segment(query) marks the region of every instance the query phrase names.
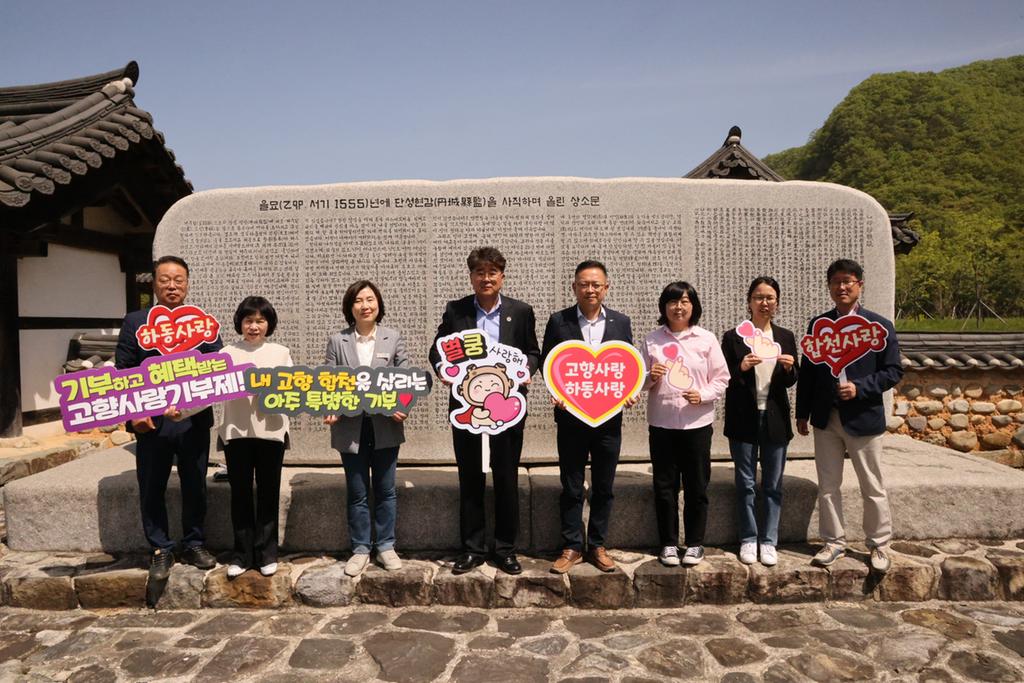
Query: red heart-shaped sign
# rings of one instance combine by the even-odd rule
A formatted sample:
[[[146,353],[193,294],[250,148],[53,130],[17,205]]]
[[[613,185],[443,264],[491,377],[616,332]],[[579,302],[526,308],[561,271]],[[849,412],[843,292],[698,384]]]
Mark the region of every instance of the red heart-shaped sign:
[[[147,317],[147,322],[137,330],[136,335],[140,347],[147,350],[157,350],[162,356],[194,349],[206,342],[213,342],[219,334],[219,322],[197,306],[185,305],[171,309],[162,305],[156,305],[151,308]]]
[[[411,402],[413,398],[413,394],[409,393],[398,393],[398,400],[404,407],[408,407]]]
[[[567,341],[556,346],[549,354],[545,362],[544,376],[548,389],[556,399],[564,403],[567,410],[581,420],[593,426],[599,425],[618,414],[626,402],[640,391],[645,374],[643,360],[638,351],[626,342],[608,341],[596,348],[579,341]]]
[[[857,314],[850,314],[833,320],[823,317],[814,321],[811,332],[801,339],[801,348],[806,358],[814,363],[827,365],[834,377],[839,377],[842,370],[871,351],[881,351],[886,347],[888,332],[884,326],[877,322],[870,321]]]

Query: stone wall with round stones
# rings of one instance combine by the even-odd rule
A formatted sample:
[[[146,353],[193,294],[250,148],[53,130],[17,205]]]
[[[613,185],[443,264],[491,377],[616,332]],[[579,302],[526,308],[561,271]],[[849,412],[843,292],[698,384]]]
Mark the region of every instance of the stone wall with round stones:
[[[889,419],[889,431],[908,435],[914,438],[964,452],[973,452],[1014,467],[1024,467],[1024,370],[1005,371],[960,371],[945,370],[907,373],[896,388],[893,414]]]

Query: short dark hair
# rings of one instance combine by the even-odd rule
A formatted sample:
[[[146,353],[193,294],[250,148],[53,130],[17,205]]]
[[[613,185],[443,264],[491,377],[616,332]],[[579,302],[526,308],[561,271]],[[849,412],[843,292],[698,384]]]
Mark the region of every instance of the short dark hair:
[[[467,266],[471,273],[479,267],[489,264],[493,265],[500,271],[504,273],[506,265],[506,259],[498,249],[494,247],[479,247],[472,250],[467,258]]]
[[[689,324],[692,326],[698,324],[702,313],[702,308],[696,291],[688,282],[682,281],[677,281],[668,284],[663,290],[660,296],[658,305],[660,315],[657,322],[662,325],[667,325],[666,308],[669,302],[681,299],[684,295],[688,298],[692,306],[692,310]]]
[[[778,282],[773,278],[769,276],[759,276],[752,281],[748,289],[747,296],[748,303],[756,288],[762,284],[766,284],[772,288],[775,292],[777,300],[780,296],[780,288]]]
[[[385,313],[385,305],[380,291],[376,285],[368,280],[358,280],[349,286],[344,295],[342,303],[344,317],[349,325],[355,325],[355,317],[352,312],[353,307],[358,294],[365,288],[370,288],[378,302],[378,313],[376,318],[376,322],[380,322],[383,318]]]
[[[587,269],[596,268],[600,269],[604,274],[607,279],[608,273],[606,266],[602,262],[591,259],[580,262],[576,267],[574,273],[574,278],[579,275],[580,272]]]
[[[851,259],[837,259],[828,267],[826,280],[831,281],[833,275],[839,272],[849,273],[855,276],[857,280],[863,280],[864,274],[862,266],[857,262]]]
[[[242,329],[242,325],[246,317],[251,315],[258,314],[264,318],[268,324],[266,335],[268,337],[272,335],[276,328],[278,320],[276,311],[271,303],[263,297],[259,296],[248,296],[241,301],[234,315],[234,328],[237,334],[243,334]]]
[[[186,276],[190,276],[190,270],[188,265],[185,260],[180,257],[173,255],[164,255],[157,259],[153,264],[153,275],[155,280],[157,268],[161,265],[169,263],[177,264],[186,270]]]

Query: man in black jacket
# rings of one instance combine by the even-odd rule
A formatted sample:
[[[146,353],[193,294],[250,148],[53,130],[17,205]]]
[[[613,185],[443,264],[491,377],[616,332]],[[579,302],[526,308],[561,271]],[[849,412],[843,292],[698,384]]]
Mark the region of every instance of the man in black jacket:
[[[506,261],[501,252],[492,246],[473,249],[467,260],[474,294],[448,302],[429,352],[429,359],[436,372],[442,361],[436,347],[437,340],[452,333],[475,328],[483,330],[491,340],[517,348],[525,354],[531,378],[538,366],[540,355],[535,328],[535,315],[532,307],[521,301],[501,295]],[[525,419],[516,425],[489,438],[494,493],[495,521],[493,560],[499,568],[509,574],[519,574],[523,570],[516,556],[516,544],[519,528],[518,471],[523,442]],[[463,553],[454,561],[453,574],[465,573],[482,564],[486,556],[484,495],[486,486],[486,474],[482,469],[481,436],[452,427],[452,436],[459,477],[460,499],[460,528]],[[460,405],[450,396],[449,411]],[[443,375],[438,375],[446,387],[448,383]]]
[[[562,491],[560,500],[563,554],[552,565],[552,572],[565,574],[583,559],[583,487],[588,457],[591,464],[591,479],[590,514],[587,537],[589,559],[600,571],[614,571],[615,564],[606,552],[605,541],[612,508],[614,479],[621,447],[622,417],[621,412],[597,427],[591,427],[556,404],[554,414],[557,430],[557,444]],[[543,339],[542,358],[546,358],[553,348],[564,341],[579,340],[595,347],[606,341],[618,340],[633,344],[630,319],[626,315],[603,306],[609,285],[606,267],[600,261],[586,260],[576,266],[572,287],[578,304],[552,314],[547,323]]]
[[[827,272],[828,291],[836,306],[809,323],[808,334],[812,331],[815,320],[822,317],[834,320],[852,313],[882,325],[887,333],[886,347],[879,351],[870,351],[845,368],[839,379],[835,379],[827,365],[812,363],[805,353],[801,361],[796,396],[796,418],[798,431],[803,435],[809,434],[808,422],[814,426],[815,460],[818,478],[819,530],[825,545],[813,558],[812,564],[828,567],[845,554],[846,539],[843,524],[841,489],[845,454],[849,454],[857,475],[863,503],[863,525],[867,546],[871,549],[870,566],[879,573],[886,573],[891,565],[887,551],[892,534],[890,509],[880,466],[882,447],[881,439],[886,430],[886,418],[882,393],[898,384],[903,375],[897,338],[891,321],[859,305],[864,279],[863,269],[857,262],[841,258],[830,265]]]
[[[162,417],[150,417],[130,421],[126,428],[136,434],[136,463],[143,528],[148,542],[154,550],[149,573],[152,580],[165,580],[174,561],[174,541],[170,539],[165,493],[172,466],[176,455],[182,500],[181,518],[183,533],[182,560],[204,570],[216,566],[216,560],[204,546],[204,523],[206,511],[206,480],[213,412],[210,407],[192,416],[176,422]],[[173,309],[183,304],[188,293],[189,271],[186,261],[176,256],[163,256],[156,263],[154,269],[154,292],[157,304]],[[130,312],[123,321],[115,353],[115,364],[118,369],[140,366],[145,358],[158,355],[158,351],[141,349],[136,336],[137,330],[147,322],[148,310]],[[223,345],[219,336],[214,342],[204,343],[199,347],[201,353],[220,351]]]

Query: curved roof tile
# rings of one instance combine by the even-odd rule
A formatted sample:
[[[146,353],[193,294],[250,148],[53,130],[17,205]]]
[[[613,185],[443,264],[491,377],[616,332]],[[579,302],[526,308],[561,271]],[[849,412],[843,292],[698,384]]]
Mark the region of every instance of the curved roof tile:
[[[139,76],[138,64],[133,61],[120,69],[76,79],[35,85],[0,88],[0,207],[18,208],[27,205],[36,194],[53,194],[56,185],[67,185],[122,153],[141,147],[162,166],[177,198],[190,193],[193,189],[172,151],[164,146],[164,137],[152,127],[152,115],[134,105],[134,86]]]

